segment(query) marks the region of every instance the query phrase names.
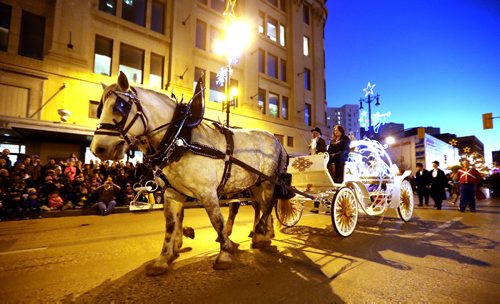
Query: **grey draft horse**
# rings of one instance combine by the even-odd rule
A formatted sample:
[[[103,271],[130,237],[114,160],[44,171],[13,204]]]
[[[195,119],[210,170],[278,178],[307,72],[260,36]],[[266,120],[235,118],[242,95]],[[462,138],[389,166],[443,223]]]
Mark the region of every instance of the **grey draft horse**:
[[[257,210],[252,237],[252,248],[263,248],[269,246],[274,235],[271,212],[277,200],[273,196],[275,184],[237,165],[232,165],[229,178],[218,192],[218,186],[223,177],[225,163],[224,159],[214,159],[187,151],[177,160],[169,162],[163,166],[154,165],[152,169],[163,173],[166,178],[155,177],[156,182],[163,188],[164,214],[166,222],[165,236],[160,256],[146,266],[147,275],[156,275],[165,273],[168,267],[178,255],[182,245],[182,234],[183,204],[188,197],[197,199],[204,207],[217,234],[217,240],[220,244],[220,251],[214,263],[214,269],[227,269],[232,265],[234,249],[238,246],[229,239],[237,208],[231,208],[228,223],[224,224],[224,219],[219,206],[219,195],[230,196],[250,189]],[[142,150],[146,157],[154,151],[160,150],[165,131],[163,127],[171,124],[178,104],[176,100],[158,92],[136,87],[130,87],[127,77],[121,71],[117,83],[109,86],[103,86],[104,90],[101,100],[100,120],[91,144],[91,151],[102,160],[114,160],[123,158],[129,146],[133,145]],[[234,144],[233,156],[271,178],[278,179],[280,174],[286,171],[288,156],[282,145],[271,133],[259,130],[232,129]],[[191,142],[210,147],[222,151],[226,151],[226,138],[213,124],[204,120],[191,131]],[[261,217],[256,216],[262,211]]]

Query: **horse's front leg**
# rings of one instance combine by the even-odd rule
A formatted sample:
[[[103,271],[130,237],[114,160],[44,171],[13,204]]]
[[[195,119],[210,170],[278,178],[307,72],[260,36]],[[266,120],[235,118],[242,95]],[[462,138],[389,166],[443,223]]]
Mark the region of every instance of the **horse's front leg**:
[[[224,219],[219,206],[219,202],[216,193],[211,193],[199,196],[199,201],[203,204],[213,226],[217,233],[217,238],[220,243],[220,252],[215,261],[213,268],[217,270],[224,269],[228,269],[232,264],[233,243],[230,240],[224,228]]]
[[[173,189],[167,189],[164,193],[164,212],[166,228],[162,250],[160,256],[157,258],[150,264],[146,268],[147,275],[157,275],[164,274],[167,270],[169,265],[174,259],[178,257],[178,252],[182,244],[182,214],[183,202],[185,201],[185,197]]]
[[[229,211],[228,218],[225,225],[224,230],[226,234],[228,237],[232,234],[232,230],[234,225],[235,218],[238,213],[238,211],[240,207],[240,202],[237,202],[233,203],[229,203]],[[219,236],[216,241],[218,242],[220,241]]]

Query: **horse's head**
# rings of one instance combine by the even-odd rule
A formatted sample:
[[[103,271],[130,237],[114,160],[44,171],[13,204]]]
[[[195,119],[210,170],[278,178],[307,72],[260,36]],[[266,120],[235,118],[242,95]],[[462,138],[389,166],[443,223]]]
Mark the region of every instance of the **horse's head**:
[[[111,159],[115,160],[122,159],[130,146],[134,142],[136,137],[145,133],[147,125],[147,120],[142,111],[142,107],[133,88],[130,87],[127,77],[121,71],[117,83],[109,86],[102,85],[104,90],[98,109],[97,114],[99,122],[90,147],[93,154],[103,160],[107,160]]]

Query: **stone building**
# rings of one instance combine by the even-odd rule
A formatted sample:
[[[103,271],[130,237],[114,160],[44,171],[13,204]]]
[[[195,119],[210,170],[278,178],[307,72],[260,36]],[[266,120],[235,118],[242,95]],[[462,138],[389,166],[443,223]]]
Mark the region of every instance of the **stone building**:
[[[220,0],[0,0],[0,144],[15,153],[39,154],[44,162],[49,158],[64,159],[73,151],[83,160],[97,122],[96,111],[102,92],[101,84],[115,83],[120,70],[125,73],[133,85],[153,89],[187,99],[191,97],[195,81],[203,74],[206,86],[206,117],[223,122],[226,116],[222,111],[222,103],[225,99],[224,88],[217,84],[217,74],[226,64],[226,60],[215,53],[214,42],[224,34],[226,1]],[[327,14],[324,0],[239,0],[235,6],[235,16],[246,20],[251,26],[251,42],[236,63],[232,65],[231,86],[236,86],[239,93],[231,109],[230,122],[232,126],[264,129],[276,135],[291,154],[307,153],[307,140],[310,136],[310,129],[317,126],[326,130],[326,90],[325,85],[324,30]]]

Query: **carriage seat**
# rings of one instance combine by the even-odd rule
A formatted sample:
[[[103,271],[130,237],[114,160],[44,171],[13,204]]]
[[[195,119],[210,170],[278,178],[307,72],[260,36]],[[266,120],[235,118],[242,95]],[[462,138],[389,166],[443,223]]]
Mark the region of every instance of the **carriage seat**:
[[[328,170],[327,166],[329,158],[329,153],[321,153],[319,154],[294,157],[290,158],[289,165],[288,164],[287,172],[292,174],[292,186],[295,187],[299,190],[310,193],[315,193],[324,192],[333,188],[334,184],[333,180]]]

